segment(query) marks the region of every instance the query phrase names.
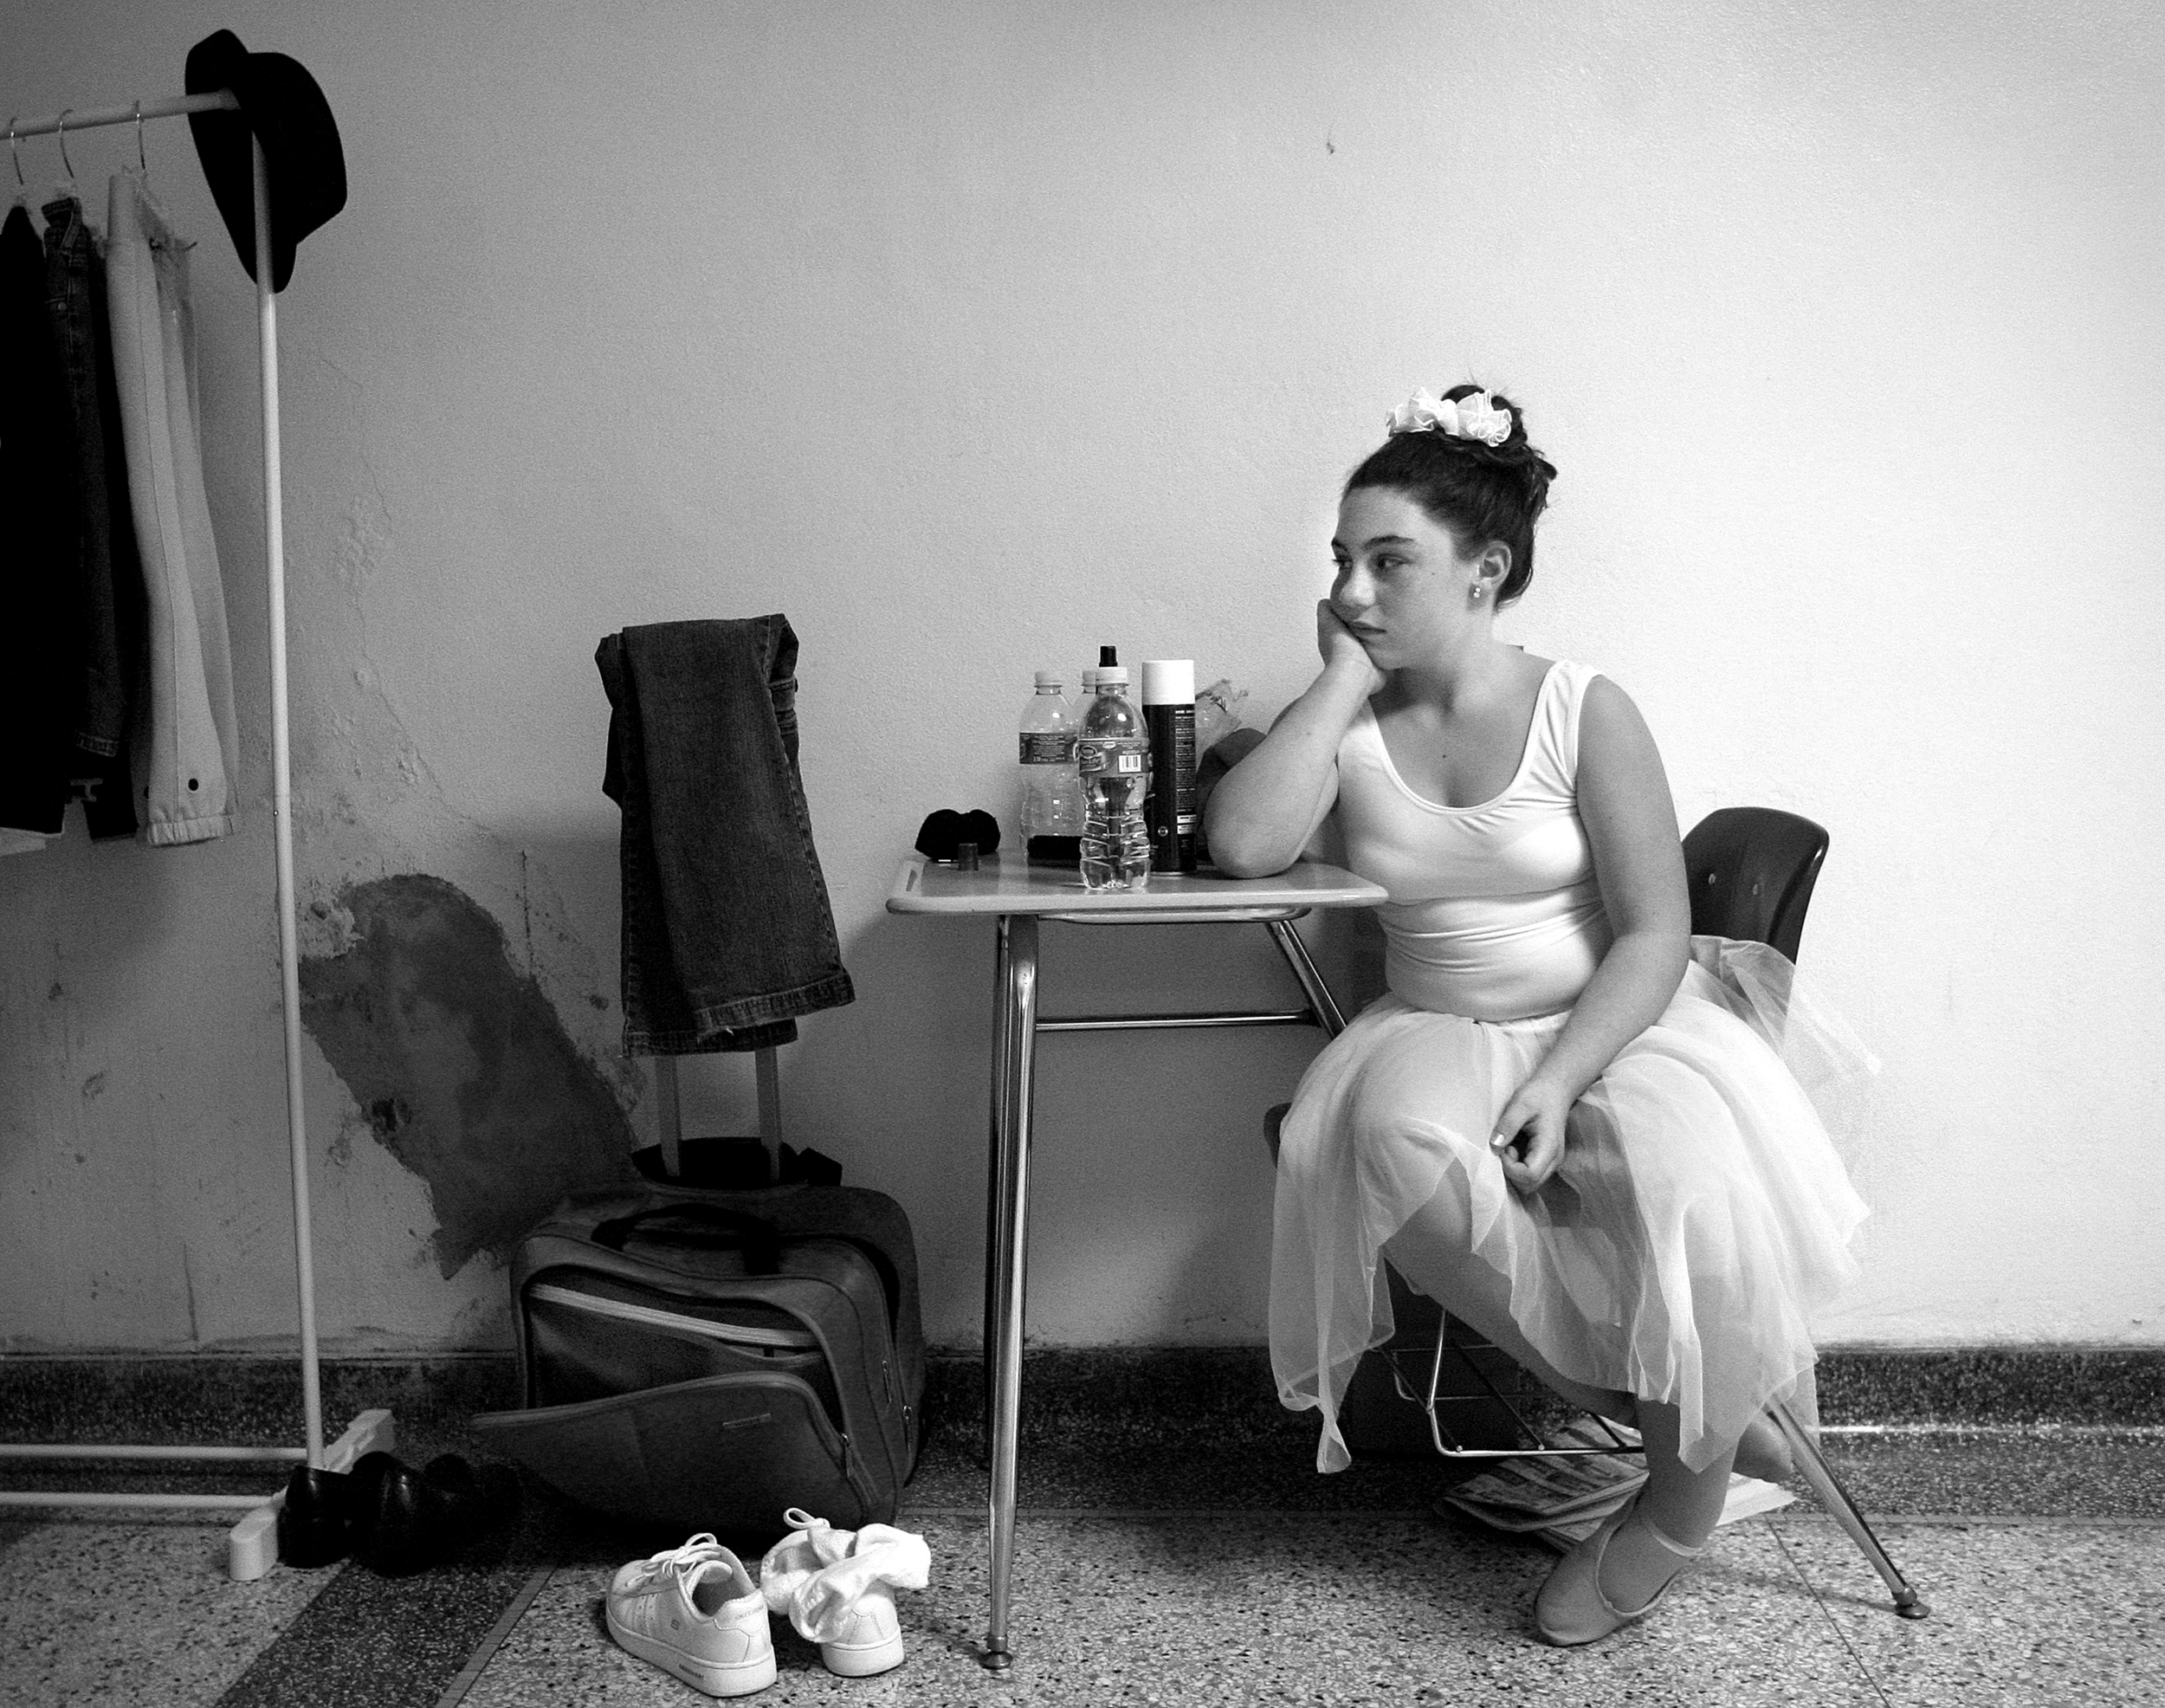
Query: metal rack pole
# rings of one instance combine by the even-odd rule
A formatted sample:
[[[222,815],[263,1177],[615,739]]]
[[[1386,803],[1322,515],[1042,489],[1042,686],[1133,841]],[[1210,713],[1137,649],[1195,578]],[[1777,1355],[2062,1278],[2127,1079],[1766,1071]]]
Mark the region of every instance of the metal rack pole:
[[[294,1211],[306,1440],[311,1466],[322,1467],[324,1454],[301,1032],[295,888],[291,827],[290,745],[276,323],[268,164],[261,139],[252,137],[255,246],[260,353],[263,502],[272,695],[273,797],[287,1101]]]
[[[127,106],[80,111],[69,109],[59,115],[28,120],[11,118],[7,129],[11,135],[22,137],[90,128],[213,111],[238,110],[240,103],[229,90],[203,94],[173,97],[157,101],[132,103]]]

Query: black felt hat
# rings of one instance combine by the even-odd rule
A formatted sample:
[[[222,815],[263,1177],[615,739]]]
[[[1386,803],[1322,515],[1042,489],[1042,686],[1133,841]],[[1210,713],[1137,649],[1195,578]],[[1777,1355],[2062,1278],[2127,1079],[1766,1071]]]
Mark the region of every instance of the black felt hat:
[[[275,52],[250,53],[230,30],[220,29],[191,48],[186,59],[185,91],[191,95],[231,89],[240,108],[189,115],[203,170],[246,270],[256,277],[251,136],[261,139],[266,157],[271,220],[273,291],[283,290],[290,278],[298,243],[333,217],[346,204],[347,187],[341,144],[329,105],[312,74],[294,59]]]

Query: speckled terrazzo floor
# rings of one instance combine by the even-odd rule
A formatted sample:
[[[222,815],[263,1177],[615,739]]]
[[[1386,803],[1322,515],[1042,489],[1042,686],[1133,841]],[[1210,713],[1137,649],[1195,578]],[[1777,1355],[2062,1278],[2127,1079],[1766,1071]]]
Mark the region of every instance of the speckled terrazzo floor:
[[[976,1703],[2083,1704],[2165,1703],[2165,1358],[2080,1354],[1828,1361],[1827,1453],[1935,1609],[1927,1621],[1897,1620],[1876,1577],[1832,1523],[1803,1504],[1729,1527],[1654,1621],[1587,1652],[1556,1653],[1531,1640],[1528,1608],[1552,1555],[1432,1514],[1444,1474],[1433,1463],[1366,1460],[1340,1478],[1314,1475],[1309,1429],[1253,1387],[1251,1353],[1210,1354],[1033,1354],[1026,1407],[1011,1675],[989,1675],[976,1662],[986,1608],[979,1397],[968,1363],[943,1363],[930,1398],[935,1431],[902,1519],[933,1544],[933,1586],[900,1597],[909,1660],[878,1680],[837,1680],[785,1626],[776,1631],[782,1676],[760,1702]],[[223,1525],[173,1519],[11,1514],[0,1529],[0,1705],[369,1705],[369,1708],[700,1702],[695,1692],[617,1649],[599,1622],[599,1595],[616,1563],[667,1542],[585,1520],[537,1491],[515,1529],[453,1568],[392,1581],[352,1564],[234,1585],[223,1575]],[[278,1378],[162,1368],[137,1381],[96,1363],[55,1384],[20,1361],[0,1361],[0,1430],[50,1440],[62,1417],[138,1439],[216,1430],[228,1394],[226,1440],[285,1431]],[[365,1403],[401,1404],[402,1457],[471,1446],[463,1413],[491,1401],[501,1377],[479,1365],[460,1371],[347,1366],[330,1385],[333,1422]]]
[[[2154,1599],[2165,1574],[2165,1527],[1901,1526],[1896,1540],[1936,1586],[1936,1619],[1912,1625],[1892,1617],[1873,1580],[1826,1520],[1783,1517],[1749,1521],[1721,1532],[1706,1562],[1669,1598],[1658,1620],[1586,1651],[1559,1652],[1531,1641],[1527,1608],[1554,1556],[1419,1516],[1216,1515],[1032,1517],[1019,1526],[1012,1675],[992,1680],[975,1659],[985,1584],[973,1519],[928,1515],[920,1524],[946,1568],[933,1589],[902,1598],[911,1658],[896,1672],[870,1682],[832,1679],[792,1633],[777,1639],[781,1678],[761,1699],[781,1703],[1016,1703],[1590,1704],[2118,1703],[2164,1699],[2165,1633]],[[608,1565],[559,1568],[464,1698],[471,1708],[689,1702],[691,1692],[615,1648],[598,1620]],[[2153,1586],[2147,1617],[2129,1580]]]
[[[995,1679],[976,1663],[986,1588],[976,1516],[938,1511],[913,1517],[935,1553],[934,1586],[899,1598],[909,1659],[877,1680],[839,1680],[823,1671],[811,1647],[778,1626],[779,1679],[761,1701],[787,1703],[1807,1704],[2089,1705],[2165,1702],[2165,1525],[2071,1521],[1890,1522],[1888,1543],[1934,1601],[1930,1621],[1900,1621],[1847,1542],[1826,1519],[1786,1512],[1729,1527],[1654,1621],[1588,1651],[1558,1653],[1530,1640],[1526,1609],[1552,1555],[1418,1514],[1036,1514],[1019,1524],[1011,1674]],[[217,1572],[216,1530],[202,1525],[55,1524],[37,1527],[0,1552],[10,1590],[0,1607],[0,1700],[10,1704],[470,1704],[472,1708],[695,1703],[695,1692],[616,1648],[600,1623],[599,1601],[615,1560],[578,1560],[521,1573],[494,1599],[457,1574],[432,1585],[432,1619],[366,1590],[326,1622],[320,1606],[370,1575],[356,1566],[233,1586]],[[423,1630],[447,1651],[401,1685],[380,1650],[412,1645]]]

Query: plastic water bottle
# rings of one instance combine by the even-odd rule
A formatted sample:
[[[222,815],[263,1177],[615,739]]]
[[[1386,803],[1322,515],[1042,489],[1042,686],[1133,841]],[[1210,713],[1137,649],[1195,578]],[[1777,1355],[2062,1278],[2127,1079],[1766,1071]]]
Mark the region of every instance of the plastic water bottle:
[[[1127,695],[1128,671],[1117,666],[1098,669],[1095,696],[1084,706],[1076,747],[1077,767],[1085,793],[1085,820],[1081,844],[1080,870],[1085,889],[1095,891],[1139,889],[1147,885],[1151,863],[1149,838],[1143,811],[1149,775],[1149,741],[1143,720]]]
[[[1061,864],[1071,864],[1077,857],[1085,814],[1082,788],[1075,764],[1079,719],[1064,694],[1064,682],[1058,671],[1037,671],[1035,693],[1024,708],[1018,732],[1018,768],[1021,789],[1018,821],[1026,850],[1037,860],[1062,855]]]

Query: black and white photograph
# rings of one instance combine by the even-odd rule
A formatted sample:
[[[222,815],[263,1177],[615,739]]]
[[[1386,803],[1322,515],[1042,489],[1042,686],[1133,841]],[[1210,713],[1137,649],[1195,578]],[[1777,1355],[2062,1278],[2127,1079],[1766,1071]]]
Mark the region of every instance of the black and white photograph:
[[[2165,1701],[2165,10],[2131,0],[0,0],[0,1708],[507,1708],[686,1704],[2098,1708]]]

